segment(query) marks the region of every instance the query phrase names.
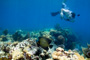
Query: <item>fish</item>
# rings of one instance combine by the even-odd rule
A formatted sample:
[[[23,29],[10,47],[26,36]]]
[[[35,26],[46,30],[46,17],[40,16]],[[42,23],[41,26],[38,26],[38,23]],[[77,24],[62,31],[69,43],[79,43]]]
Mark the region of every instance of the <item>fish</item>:
[[[37,42],[38,46],[42,46],[40,47],[47,49],[48,47],[52,47],[50,44],[52,40],[50,38],[42,37],[37,38],[40,40]]]

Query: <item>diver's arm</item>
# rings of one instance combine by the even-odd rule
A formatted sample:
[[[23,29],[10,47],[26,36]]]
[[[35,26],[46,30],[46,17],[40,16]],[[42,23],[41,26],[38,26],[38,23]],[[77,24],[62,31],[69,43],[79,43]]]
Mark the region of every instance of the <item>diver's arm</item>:
[[[64,18],[63,14],[64,16],[63,11],[61,8],[60,16],[62,20]]]
[[[67,7],[65,3],[66,3],[66,0],[63,0],[62,3],[62,8],[66,8]]]

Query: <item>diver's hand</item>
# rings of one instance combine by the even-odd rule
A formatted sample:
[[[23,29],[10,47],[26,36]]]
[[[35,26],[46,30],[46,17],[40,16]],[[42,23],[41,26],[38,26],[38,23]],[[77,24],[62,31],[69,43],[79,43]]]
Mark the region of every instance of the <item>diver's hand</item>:
[[[63,13],[60,13],[60,16],[62,20],[63,18]]]

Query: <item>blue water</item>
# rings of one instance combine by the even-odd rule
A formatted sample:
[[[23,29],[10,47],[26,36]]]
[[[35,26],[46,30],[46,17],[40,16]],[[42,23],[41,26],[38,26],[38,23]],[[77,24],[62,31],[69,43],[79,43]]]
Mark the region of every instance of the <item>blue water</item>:
[[[90,0],[67,0],[67,3],[66,3],[69,8],[77,14],[80,14],[80,17],[76,17],[75,20],[75,22],[73,23],[65,21],[60,19],[60,15],[58,15],[54,17],[52,17],[50,13],[53,12],[60,11],[61,7],[61,4],[63,0],[0,0],[0,27],[3,29],[15,30],[18,29],[31,30],[35,30],[47,28],[51,28],[54,27],[55,24],[59,23],[61,27],[64,27],[62,28],[66,27],[71,28],[79,37],[80,39],[81,37],[80,41],[81,41],[83,45],[87,45],[87,43],[90,43],[90,6],[89,8],[90,4]]]

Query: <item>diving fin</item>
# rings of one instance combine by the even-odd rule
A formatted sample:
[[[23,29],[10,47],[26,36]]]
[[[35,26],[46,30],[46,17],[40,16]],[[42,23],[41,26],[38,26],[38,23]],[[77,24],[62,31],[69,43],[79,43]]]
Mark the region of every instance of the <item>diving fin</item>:
[[[58,11],[56,12],[52,12],[51,15],[53,16],[55,16],[61,13]]]

